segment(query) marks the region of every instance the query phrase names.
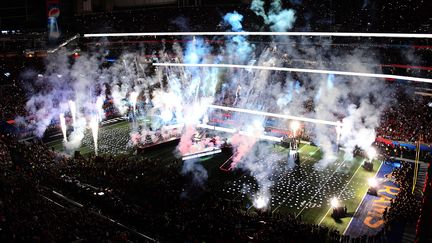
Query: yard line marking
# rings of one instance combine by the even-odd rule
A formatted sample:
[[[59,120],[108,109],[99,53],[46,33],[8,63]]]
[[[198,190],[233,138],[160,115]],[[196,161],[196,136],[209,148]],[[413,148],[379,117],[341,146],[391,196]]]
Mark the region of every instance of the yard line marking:
[[[303,148],[307,146],[306,144],[304,145],[299,149],[298,150],[299,153]]]
[[[346,189],[351,182],[354,177],[362,166],[362,165],[364,161],[364,159],[363,159],[359,166],[353,175],[342,190],[341,191],[338,196],[339,198],[341,195]]]
[[[367,194],[367,190],[364,195],[352,217],[344,231],[342,235],[345,235],[352,221],[363,201]],[[374,177],[376,177],[383,163],[382,161]]]
[[[310,155],[311,156],[312,156],[319,150],[321,149],[318,147],[317,148],[315,151],[309,153]]]
[[[314,195],[305,205],[295,217],[295,218],[299,218],[298,217],[304,210],[307,206],[317,195],[321,190],[333,176],[341,166],[342,165],[343,165],[346,160],[345,158],[335,170],[332,174],[317,191]]]
[[[324,216],[320,221],[318,225],[319,227],[323,221],[326,217],[332,208],[331,205],[328,210]]]
[[[351,182],[354,177],[357,173],[358,171],[361,167],[364,160],[360,163],[360,165],[359,166],[353,175],[342,190],[341,191],[338,196],[338,198],[340,197],[343,192],[344,192],[347,187]],[[331,205],[328,210],[324,216],[320,221],[318,225],[322,225],[321,224],[323,221],[327,216],[331,209]]]

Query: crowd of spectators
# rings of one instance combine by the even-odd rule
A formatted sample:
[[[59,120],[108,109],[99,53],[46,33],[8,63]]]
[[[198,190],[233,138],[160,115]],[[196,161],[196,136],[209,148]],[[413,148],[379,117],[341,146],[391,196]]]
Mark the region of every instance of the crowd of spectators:
[[[166,32],[173,31],[211,31],[227,29],[220,25],[223,19],[223,15],[228,12],[236,11],[241,11],[244,16],[243,27],[248,30],[259,29],[260,18],[258,17],[250,10],[241,6],[208,6],[210,7],[203,6],[199,7],[186,7],[184,8],[170,7],[135,10],[129,10],[79,15],[74,18],[77,33],[90,33],[99,32],[103,33],[110,32],[114,33],[119,32],[161,32],[161,30]],[[173,16],[162,18],[157,14],[158,12],[166,16]]]
[[[419,95],[409,96],[402,92],[398,95],[396,104],[390,106],[383,112],[380,126],[376,129],[377,136],[396,141],[413,142],[418,141],[422,137],[424,143],[432,143],[432,123],[430,122],[432,119],[432,99],[429,97],[423,97]]]
[[[129,239],[133,239],[129,232],[123,229],[89,209],[73,207],[55,199],[51,191],[40,184],[40,180],[45,177],[49,168],[55,165],[59,160],[55,154],[40,142],[29,144],[21,144],[14,138],[2,135],[0,139],[0,164],[1,168],[0,185],[0,242],[79,242],[85,241],[90,242],[125,242]],[[24,164],[23,161],[32,161]]]
[[[28,98],[24,80],[25,80],[26,72],[30,70],[43,70],[44,63],[43,60],[38,58],[28,59],[20,57],[12,58],[0,59],[0,110],[1,114],[0,119],[5,120],[10,120],[14,119],[18,116],[22,116],[27,114],[25,107]]]
[[[392,174],[395,181],[399,186],[400,190],[395,199],[391,201],[391,203],[385,217],[387,225],[391,225],[392,223],[400,221],[405,222],[412,222],[417,220],[419,216],[421,201],[419,197],[414,193],[412,193],[412,186],[414,174],[414,164],[409,162],[402,162],[400,167],[393,170]]]

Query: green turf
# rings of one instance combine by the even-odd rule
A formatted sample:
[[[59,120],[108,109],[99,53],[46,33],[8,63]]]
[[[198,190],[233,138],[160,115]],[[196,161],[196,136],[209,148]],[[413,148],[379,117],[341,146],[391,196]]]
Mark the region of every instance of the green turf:
[[[289,213],[302,218],[306,222],[325,225],[343,232],[347,226],[351,218],[344,218],[337,222],[329,215],[329,201],[331,197],[340,195],[349,212],[353,214],[368,189],[367,178],[373,177],[379,165],[379,161],[374,161],[375,171],[369,172],[360,167],[363,159],[344,160],[342,151],[335,159],[336,163],[331,163],[326,167],[316,171],[315,166],[322,157],[322,152],[318,147],[304,144],[299,147],[301,162],[301,168],[295,167],[288,170],[276,178],[272,190],[272,204],[268,211],[283,214]],[[251,194],[239,192],[241,186],[250,186],[252,195],[256,190],[257,182],[245,171],[224,172],[218,168],[231,156],[226,154],[217,154],[198,161],[205,167],[208,173],[207,185],[220,197],[230,200],[242,200],[245,210],[252,210]],[[99,141],[102,146],[108,146],[120,136],[129,136],[130,122],[122,122],[101,127],[99,133],[105,135],[105,141]],[[140,156],[161,159],[161,166],[164,166],[175,159],[175,145],[161,148],[155,151],[148,152]],[[279,146],[274,146],[271,151],[286,160],[289,149]],[[63,145],[61,140],[57,140],[46,144],[58,151],[63,151]],[[82,155],[93,155],[93,149],[89,146],[83,146],[79,149]],[[110,132],[116,130],[126,130],[119,135],[114,133],[113,137],[109,136]],[[131,156],[131,149],[126,148],[121,152]],[[92,133],[88,131],[85,139],[89,140]],[[325,195],[321,197],[322,191]],[[280,166],[284,166],[282,161]]]
[[[104,126],[99,129],[99,136],[104,133],[120,129],[130,129],[130,123],[126,121],[115,123]],[[56,140],[45,143],[49,147],[55,148],[53,149],[60,152],[65,152],[62,139],[58,139]],[[89,146],[82,144],[80,148],[77,150],[83,155],[90,155],[94,154],[94,149]],[[112,137],[106,141],[98,141],[100,142],[100,146],[104,145],[109,146],[109,145],[112,141],[117,139],[116,137]],[[87,129],[84,136],[84,140],[92,140],[91,130]],[[124,153],[128,152],[128,150],[125,146],[124,152],[123,150]],[[130,134],[124,134],[125,136],[127,135],[128,136]],[[72,153],[74,152],[72,151],[68,151]],[[107,143],[105,144],[102,143]]]
[[[331,209],[329,212],[330,205],[327,205],[326,209],[327,209],[326,213],[320,220],[321,224],[337,229],[339,232],[343,233],[347,227],[355,212],[357,208],[361,202],[369,187],[368,184],[367,179],[375,176],[380,166],[380,162],[377,160],[373,160],[374,167],[374,171],[369,171],[362,169],[364,168],[360,168],[349,183],[355,186],[356,192],[356,197],[352,199],[342,202],[346,205],[349,217],[346,217],[339,220],[335,220],[335,219],[331,217]]]

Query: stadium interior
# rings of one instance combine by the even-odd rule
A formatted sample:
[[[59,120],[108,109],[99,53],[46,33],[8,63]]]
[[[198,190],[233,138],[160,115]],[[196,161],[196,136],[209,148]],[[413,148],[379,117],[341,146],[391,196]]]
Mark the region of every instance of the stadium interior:
[[[432,2],[424,0],[399,1],[224,0],[214,1],[192,0],[17,0],[0,2],[0,242],[432,242],[430,223],[432,216],[432,43]]]

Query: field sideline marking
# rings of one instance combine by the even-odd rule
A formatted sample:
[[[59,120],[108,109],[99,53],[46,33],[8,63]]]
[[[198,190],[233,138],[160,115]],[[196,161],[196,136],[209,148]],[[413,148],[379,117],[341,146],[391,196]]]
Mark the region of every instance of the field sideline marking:
[[[342,190],[341,191],[338,196],[339,198],[343,192],[344,192],[347,187],[351,182],[354,177],[357,173],[358,171],[361,167],[364,160],[360,163],[360,165],[359,166],[353,175]],[[324,216],[320,221],[318,225],[322,225],[321,224],[323,221],[325,219],[332,208],[331,205],[329,209]]]
[[[328,182],[333,176],[339,168],[343,165],[346,160],[345,158],[341,163],[324,183],[318,190],[314,195],[305,205],[295,217],[296,218],[300,215],[311,201],[315,198],[318,193]]]
[[[367,194],[367,191],[366,191],[361,201],[356,209],[356,210],[353,215],[347,226],[344,231],[342,235],[345,235],[347,230],[348,230],[348,229],[358,210],[363,202],[363,201]],[[382,161],[374,177],[375,178],[380,170],[383,163]]]

